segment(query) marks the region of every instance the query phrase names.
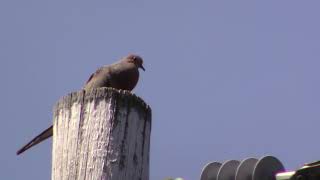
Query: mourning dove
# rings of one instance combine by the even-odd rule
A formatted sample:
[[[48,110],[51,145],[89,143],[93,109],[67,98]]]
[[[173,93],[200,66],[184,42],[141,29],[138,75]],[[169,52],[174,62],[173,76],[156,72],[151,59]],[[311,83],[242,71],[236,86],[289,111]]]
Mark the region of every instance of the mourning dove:
[[[118,89],[126,90],[131,91],[136,85],[138,81],[139,77],[139,73],[138,69],[140,68],[145,71],[143,64],[143,60],[139,55],[130,54],[117,62],[113,64],[99,68],[96,72],[91,75],[85,84],[86,85],[82,88],[86,91],[96,88],[103,87],[112,87]],[[37,136],[19,150],[17,151],[17,155],[18,155],[35,145],[52,136],[53,134],[53,126],[50,127]]]

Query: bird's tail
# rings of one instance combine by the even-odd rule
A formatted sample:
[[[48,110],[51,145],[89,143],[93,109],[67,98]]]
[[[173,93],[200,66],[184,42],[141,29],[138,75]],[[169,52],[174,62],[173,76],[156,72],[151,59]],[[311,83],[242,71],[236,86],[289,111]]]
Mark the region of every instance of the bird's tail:
[[[16,154],[18,155],[22,153],[35,145],[52,136],[53,132],[53,126],[50,126],[49,128],[45,130],[40,134],[33,139],[28,143],[20,149],[18,150]]]

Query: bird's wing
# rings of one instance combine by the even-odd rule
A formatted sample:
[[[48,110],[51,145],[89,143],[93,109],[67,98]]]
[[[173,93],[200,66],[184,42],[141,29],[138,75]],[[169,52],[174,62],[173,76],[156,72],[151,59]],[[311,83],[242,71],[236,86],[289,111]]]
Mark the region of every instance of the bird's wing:
[[[53,132],[53,126],[50,126],[48,129],[44,130],[41,134],[37,136],[24,146],[19,150],[17,151],[17,155],[18,155],[22,153],[35,145],[52,136]]]
[[[102,72],[102,71],[104,67],[99,67],[101,68],[98,68],[95,72],[91,74],[89,78],[86,82],[85,85],[87,84],[96,76],[101,72]]]

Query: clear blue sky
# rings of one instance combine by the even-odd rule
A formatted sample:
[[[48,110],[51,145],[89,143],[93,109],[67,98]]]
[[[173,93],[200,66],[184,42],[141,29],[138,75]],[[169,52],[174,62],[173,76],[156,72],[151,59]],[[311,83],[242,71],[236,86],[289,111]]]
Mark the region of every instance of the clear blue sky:
[[[319,0],[303,1],[299,0],[237,1],[196,1],[178,0],[146,1],[112,0],[96,1],[0,0],[0,73],[1,87],[0,100],[1,124],[0,131],[1,151],[0,159],[1,179],[50,179],[51,169],[51,139],[18,157],[14,154],[17,149],[51,124],[52,108],[59,98],[70,92],[80,89],[91,73],[99,66],[109,64],[131,52],[141,55],[145,60],[146,72],[142,72],[140,81],[134,92],[145,100],[153,108],[153,117],[151,147],[151,169],[150,180],[161,180],[167,176],[183,177],[187,180],[198,180],[203,165],[211,161],[224,161],[230,159],[242,159],[252,156],[274,155],[282,161],[287,169],[299,168],[303,163],[320,159],[319,131],[320,107],[320,49]]]

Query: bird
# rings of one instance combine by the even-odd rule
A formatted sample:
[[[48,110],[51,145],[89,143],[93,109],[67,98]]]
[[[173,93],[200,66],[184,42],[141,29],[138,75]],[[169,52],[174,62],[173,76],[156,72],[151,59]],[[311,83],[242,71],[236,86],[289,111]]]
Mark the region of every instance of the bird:
[[[88,91],[96,88],[105,87],[111,87],[116,89],[132,91],[138,82],[139,78],[139,69],[146,70],[143,66],[143,59],[139,55],[133,54],[129,54],[118,61],[110,65],[106,65],[99,68],[91,75],[84,85],[83,90]],[[53,124],[17,151],[16,154],[19,155],[30,148],[45,140],[53,135]]]

